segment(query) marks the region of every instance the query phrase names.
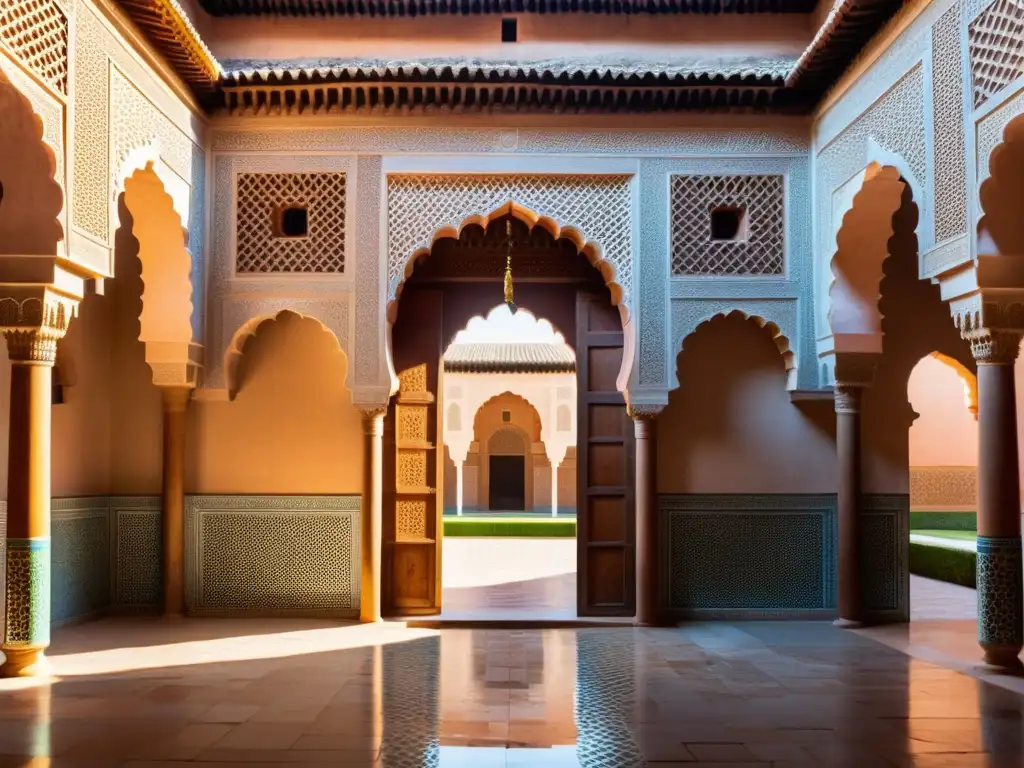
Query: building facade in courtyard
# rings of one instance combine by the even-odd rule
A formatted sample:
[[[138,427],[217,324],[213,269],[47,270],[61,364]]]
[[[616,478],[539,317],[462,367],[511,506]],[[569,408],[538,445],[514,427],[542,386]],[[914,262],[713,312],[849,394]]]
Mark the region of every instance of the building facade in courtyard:
[[[1022,648],[1020,485],[1014,368],[1024,327],[1024,4],[1019,0],[738,0],[734,2],[344,0],[0,0],[0,318],[10,364],[0,367],[5,432],[6,546],[3,675],[36,674],[53,625],[117,610],[196,615],[314,615],[372,619],[439,611],[441,519],[445,496],[443,352],[459,330],[503,301],[508,267],[516,305],[550,321],[574,350],[580,615],[635,616],[639,624],[699,617],[819,617],[848,623],[908,620],[910,371],[928,356],[961,374],[977,417],[978,585],[981,645],[989,662],[1009,665]]]

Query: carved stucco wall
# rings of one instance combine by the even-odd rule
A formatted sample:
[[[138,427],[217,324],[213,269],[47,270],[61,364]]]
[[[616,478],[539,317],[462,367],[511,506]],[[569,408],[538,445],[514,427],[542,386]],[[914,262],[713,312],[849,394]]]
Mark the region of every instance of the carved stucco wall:
[[[204,291],[205,155],[200,122],[139,60],[88,1],[78,0],[74,18],[73,123],[71,204],[73,229],[71,240],[74,254],[101,273],[111,274],[113,234],[120,224],[116,214],[116,199],[121,181],[134,170],[125,164],[138,150],[152,149],[160,166],[158,173],[170,173],[188,187],[189,206],[181,224],[187,231],[188,248],[192,257],[193,338],[201,340],[204,327]]]
[[[221,389],[227,385],[222,358],[238,330],[254,317],[271,316],[286,309],[317,319],[334,333],[347,356],[353,357],[349,341],[353,282],[349,272],[359,270],[360,254],[354,252],[354,228],[346,223],[352,220],[353,196],[345,195],[343,209],[334,215],[344,221],[345,272],[332,274],[284,273],[251,274],[236,272],[236,245],[238,226],[236,191],[239,175],[277,173],[287,187],[287,174],[323,173],[344,175],[348,187],[356,165],[355,157],[340,154],[294,156],[279,154],[260,155],[231,153],[215,155],[213,170],[214,185],[209,290],[211,309],[208,329],[210,341],[206,362],[205,387]]]
[[[207,386],[218,386],[222,378],[213,370],[231,336],[224,328],[246,313],[264,314],[267,301],[285,301],[297,285],[313,293],[324,278],[266,290],[272,283],[235,283],[227,293],[217,286],[224,285],[223,266],[234,263],[226,237],[233,228],[228,221],[232,170],[227,163],[251,163],[253,158],[277,157],[275,168],[293,170],[309,169],[310,156],[283,153],[336,153],[317,157],[348,158],[348,232],[347,288],[337,287],[337,312],[342,302],[359,329],[378,328],[380,333],[362,331],[341,342],[353,363],[355,400],[386,396],[387,383],[383,326],[388,291],[397,281],[401,253],[415,247],[448,221],[431,222],[432,228],[403,239],[390,234],[382,213],[387,194],[383,155],[455,155],[464,167],[466,157],[567,155],[586,160],[587,172],[602,177],[601,157],[636,158],[639,188],[628,197],[636,245],[630,255],[631,313],[638,326],[638,364],[630,392],[648,390],[654,398],[671,386],[680,337],[669,303],[696,306],[708,301],[744,311],[757,298],[770,302],[763,308],[793,341],[800,339],[803,355],[813,354],[809,204],[810,195],[809,128],[803,120],[783,120],[767,125],[725,131],[703,128],[668,131],[514,130],[493,128],[345,127],[322,129],[213,131],[211,142],[214,153],[214,221],[212,243],[215,263],[211,271],[211,345]],[[668,174],[677,173],[782,173],[787,175],[787,275],[781,279],[686,281],[670,290],[668,254]],[[571,210],[558,215],[558,224],[580,228],[585,237],[593,236]],[[243,300],[253,303],[242,312],[227,308]],[[804,318],[805,330],[798,331],[799,316]],[[466,211],[483,215],[491,210]]]

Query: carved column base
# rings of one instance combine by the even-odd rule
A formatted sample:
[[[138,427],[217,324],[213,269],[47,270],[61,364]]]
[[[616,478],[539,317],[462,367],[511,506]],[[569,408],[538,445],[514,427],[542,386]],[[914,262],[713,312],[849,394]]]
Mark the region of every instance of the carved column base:
[[[9,538],[6,543],[6,609],[3,641],[0,647],[6,661],[0,669],[0,677],[22,677],[48,673],[43,654],[50,642],[50,602],[51,580],[49,538],[21,539]]]
[[[1019,656],[1024,646],[1024,573],[1022,569],[1022,542],[1020,537],[997,537],[977,536],[977,549],[978,636],[986,664],[1000,669],[1020,670],[1023,666]]]

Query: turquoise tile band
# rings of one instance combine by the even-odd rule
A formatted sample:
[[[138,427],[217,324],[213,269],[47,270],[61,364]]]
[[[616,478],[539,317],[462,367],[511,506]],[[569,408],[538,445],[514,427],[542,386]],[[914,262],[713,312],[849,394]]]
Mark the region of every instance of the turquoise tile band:
[[[979,640],[981,644],[1021,646],[1024,642],[1024,577],[1022,573],[1022,541],[1020,537],[991,537],[977,536],[977,586],[979,618],[978,623]]]
[[[46,646],[49,642],[50,637],[51,567],[51,551],[49,538],[23,539],[10,539],[6,540],[6,615],[4,638],[4,646],[12,648]]]

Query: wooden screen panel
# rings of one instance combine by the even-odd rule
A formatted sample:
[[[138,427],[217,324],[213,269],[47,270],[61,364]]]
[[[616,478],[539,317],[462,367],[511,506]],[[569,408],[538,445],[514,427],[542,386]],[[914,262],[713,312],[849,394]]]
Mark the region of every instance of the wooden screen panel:
[[[623,395],[615,386],[621,366],[624,339],[618,312],[605,293],[578,292],[576,300],[576,336],[578,407],[577,479],[578,485],[578,611],[581,616],[632,616],[635,612],[634,446],[632,420],[628,416]]]
[[[402,296],[398,318],[392,330],[394,362],[400,385],[390,409],[385,434],[385,503],[383,527],[383,558],[382,568],[384,611],[390,615],[418,615],[438,613],[441,609],[441,522],[440,474],[443,470],[443,454],[438,448],[439,382],[442,347],[443,293],[437,290],[410,289]]]

